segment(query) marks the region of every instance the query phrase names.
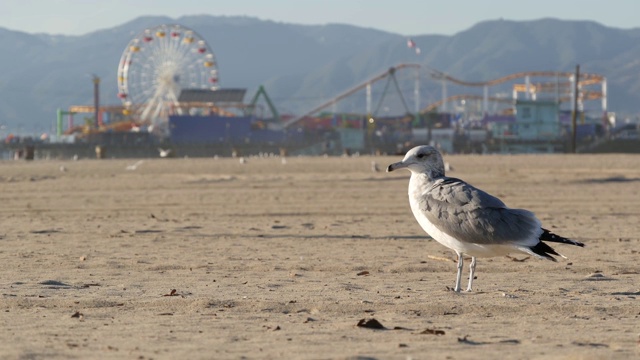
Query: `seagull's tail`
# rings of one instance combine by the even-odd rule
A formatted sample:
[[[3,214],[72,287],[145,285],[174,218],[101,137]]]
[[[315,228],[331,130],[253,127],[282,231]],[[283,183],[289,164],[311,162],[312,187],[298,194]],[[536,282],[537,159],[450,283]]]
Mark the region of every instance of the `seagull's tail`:
[[[564,256],[558,253],[551,247],[545,243],[541,242],[537,242],[539,243],[535,245],[522,250],[533,255],[550,260],[556,262],[557,261],[552,255],[560,256],[564,258]]]
[[[540,241],[534,246],[523,248],[521,250],[530,254],[553,261],[558,261],[551,255],[559,256],[563,258],[567,258],[565,256],[555,251],[552,247],[547,244],[542,241],[544,241],[567,244],[583,247],[585,246],[584,244],[552,233],[548,230],[542,228],[543,232],[539,238]]]
[[[543,241],[560,243],[578,246],[583,248],[586,244],[566,238],[563,237],[555,234],[546,229],[543,228],[543,233],[540,235],[539,240]]]

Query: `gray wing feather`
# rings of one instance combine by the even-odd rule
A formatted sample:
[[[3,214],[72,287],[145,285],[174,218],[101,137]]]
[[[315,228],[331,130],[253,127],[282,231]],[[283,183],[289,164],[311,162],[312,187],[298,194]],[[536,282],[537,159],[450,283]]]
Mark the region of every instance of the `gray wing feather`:
[[[518,242],[524,244],[535,241],[542,231],[540,223],[533,213],[523,209],[510,209],[499,199],[461,180],[453,178],[444,178],[438,180],[424,193],[419,205],[422,212],[438,229],[463,242],[482,244],[498,244]]]

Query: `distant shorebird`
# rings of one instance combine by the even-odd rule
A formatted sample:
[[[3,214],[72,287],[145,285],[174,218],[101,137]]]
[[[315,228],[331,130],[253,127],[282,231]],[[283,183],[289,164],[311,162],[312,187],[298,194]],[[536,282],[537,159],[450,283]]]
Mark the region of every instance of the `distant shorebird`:
[[[377,163],[375,161],[371,161],[371,171],[374,172],[379,172],[380,170]]]
[[[452,171],[454,170],[453,166],[450,165],[450,163],[446,162],[444,164],[444,170],[447,171]]]
[[[402,161],[389,165],[388,172],[403,168],[411,171],[408,193],[410,205],[415,218],[424,230],[434,239],[443,245],[455,251],[458,257],[457,273],[454,291],[460,292],[464,253],[471,256],[470,273],[467,291],[471,291],[475,273],[476,257],[489,257],[505,255],[513,251],[519,251],[541,258],[557,261],[552,255],[563,257],[543,241],[574,245],[584,247],[584,244],[552,233],[541,227],[541,223],[531,211],[509,208],[499,199],[459,179],[445,176],[445,168],[441,154],[432,146],[418,146],[408,152]]]
[[[171,156],[172,154],[172,150],[170,149],[166,149],[158,148],[160,158],[166,158]]]
[[[126,167],[126,170],[135,171],[144,161],[145,160],[140,160],[135,163]]]

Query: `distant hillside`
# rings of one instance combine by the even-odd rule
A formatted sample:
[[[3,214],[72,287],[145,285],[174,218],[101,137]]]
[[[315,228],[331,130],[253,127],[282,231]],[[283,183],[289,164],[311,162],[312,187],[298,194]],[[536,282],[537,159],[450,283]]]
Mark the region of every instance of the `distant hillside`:
[[[481,81],[516,72],[535,70],[572,71],[578,62],[584,72],[599,73],[608,77],[609,110],[624,112],[640,112],[638,97],[640,87],[640,29],[624,30],[606,27],[594,22],[547,19],[532,21],[512,21],[500,20],[483,22],[452,36],[424,35],[412,38],[422,51],[418,57],[406,47],[406,37],[373,29],[337,24],[310,26],[274,22],[245,17],[190,16],[177,19],[162,17],[143,17],[116,27],[78,36],[66,36],[23,33],[0,28],[0,47],[4,48],[0,63],[0,123],[8,126],[10,130],[31,133],[50,130],[54,121],[56,108],[92,103],[92,73],[101,76],[102,104],[117,104],[116,71],[122,51],[133,36],[144,29],[165,23],[177,23],[194,29],[207,41],[218,59],[222,87],[247,87],[250,95],[263,84],[281,111],[300,113],[398,63],[418,62],[446,72],[460,79]],[[437,99],[439,94],[435,85],[424,89],[425,102]]]

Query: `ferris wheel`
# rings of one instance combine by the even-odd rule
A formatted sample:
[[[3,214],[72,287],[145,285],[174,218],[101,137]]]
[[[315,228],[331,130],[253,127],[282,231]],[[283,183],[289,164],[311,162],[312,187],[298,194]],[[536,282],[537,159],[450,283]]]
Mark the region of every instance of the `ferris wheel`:
[[[195,31],[179,25],[160,25],[143,31],[131,40],[122,55],[118,70],[118,96],[122,101],[126,110],[140,122],[159,127],[166,127],[168,116],[173,113],[183,113],[177,103],[182,88],[218,90],[218,73],[216,59],[206,42]]]

